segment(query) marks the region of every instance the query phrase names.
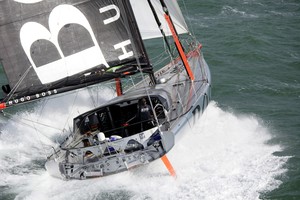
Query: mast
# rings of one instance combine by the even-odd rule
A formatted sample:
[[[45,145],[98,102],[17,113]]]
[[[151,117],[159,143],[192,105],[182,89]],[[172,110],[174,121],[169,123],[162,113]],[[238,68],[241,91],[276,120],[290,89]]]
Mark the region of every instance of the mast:
[[[135,17],[133,13],[132,7],[129,0],[124,0],[124,6],[126,6],[127,15],[125,16],[130,16],[132,20],[130,25],[131,26],[133,26],[132,30],[135,31],[135,35],[138,36],[138,40],[140,44],[140,46],[142,50],[145,60],[147,64],[147,68],[153,69],[152,68],[149,58],[144,45],[136,20],[133,20]],[[151,72],[148,72],[151,82],[154,86],[157,83],[156,78],[155,78],[153,70],[149,71]]]
[[[187,60],[187,58],[185,54],[181,43],[179,40],[179,38],[175,27],[173,23],[167,7],[164,1],[165,0],[160,0],[160,2],[164,11],[164,16],[168,24],[170,30],[172,34],[173,38],[175,42],[176,47],[180,56],[182,60],[186,70],[189,77],[193,82],[194,78],[195,80],[194,75]]]
[[[162,27],[162,25],[155,10],[155,7],[154,9],[152,2],[151,4],[151,0],[147,0],[152,12],[156,22],[161,33],[167,46],[169,52],[172,57],[173,57],[173,55],[168,41],[164,31]]]

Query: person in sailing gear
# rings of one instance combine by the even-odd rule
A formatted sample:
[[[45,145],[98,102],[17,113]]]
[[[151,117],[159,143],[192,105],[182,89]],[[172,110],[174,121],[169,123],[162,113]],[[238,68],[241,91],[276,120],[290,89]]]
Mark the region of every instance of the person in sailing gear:
[[[141,101],[141,105],[139,110],[140,112],[141,127],[142,131],[146,130],[153,127],[153,122],[152,122],[153,120],[152,111],[151,107],[147,104],[147,102],[145,98],[144,97]]]

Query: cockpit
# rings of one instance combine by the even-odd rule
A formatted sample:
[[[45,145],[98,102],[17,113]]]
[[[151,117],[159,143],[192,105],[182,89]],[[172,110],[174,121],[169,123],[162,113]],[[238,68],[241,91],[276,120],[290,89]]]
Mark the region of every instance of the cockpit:
[[[168,108],[166,100],[160,96],[144,96],[136,99],[132,99],[118,102],[113,104],[102,107],[96,109],[91,112],[81,115],[74,119],[74,132],[83,135],[91,135],[95,132],[100,132],[104,133],[105,137],[118,136],[123,138],[134,135],[152,128],[158,124],[162,125],[168,122],[166,115]],[[146,116],[150,116],[147,118],[145,115],[145,111],[149,112]]]

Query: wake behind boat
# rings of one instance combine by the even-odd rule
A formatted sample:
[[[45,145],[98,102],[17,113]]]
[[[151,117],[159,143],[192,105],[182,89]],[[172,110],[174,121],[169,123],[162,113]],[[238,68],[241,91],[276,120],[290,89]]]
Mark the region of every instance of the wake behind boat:
[[[117,173],[146,164],[161,158],[173,176],[174,172],[166,156],[176,142],[176,138],[182,131],[185,126],[192,126],[204,110],[210,99],[210,89],[211,79],[209,69],[201,52],[201,45],[193,40],[179,40],[179,34],[187,34],[188,30],[178,5],[176,1],[150,0],[129,0],[88,0],[78,2],[74,0],[71,4],[58,1],[50,6],[45,2],[33,3],[23,8],[22,13],[27,13],[26,17],[8,16],[0,21],[0,34],[5,35],[8,40],[2,42],[0,49],[3,67],[10,82],[2,87],[7,96],[3,99],[0,108],[3,109],[42,98],[63,93],[107,81],[115,80],[115,91],[117,96],[106,103],[76,117],[73,121],[73,130],[63,143],[59,145],[47,159],[46,168],[51,175],[65,179],[83,179],[104,176]],[[152,64],[149,60],[142,40],[160,37],[164,39],[166,51],[170,59],[170,63],[155,72]],[[137,76],[141,79],[128,89],[124,90],[122,81]],[[0,1],[0,7],[13,8],[23,3],[16,2]],[[9,27],[8,22],[12,22],[15,28],[11,35],[6,34]],[[34,15],[34,6],[39,6],[39,15]],[[184,48],[182,42],[189,44]],[[170,44],[171,38],[176,45]],[[20,40],[13,40],[16,36]],[[11,42],[16,45],[10,47]],[[20,74],[16,78],[16,71]],[[178,50],[175,54],[173,49]]]

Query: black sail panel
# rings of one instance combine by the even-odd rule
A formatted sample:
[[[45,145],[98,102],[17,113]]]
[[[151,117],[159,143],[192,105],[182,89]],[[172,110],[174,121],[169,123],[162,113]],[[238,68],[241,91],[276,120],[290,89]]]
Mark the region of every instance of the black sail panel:
[[[127,64],[126,69],[134,69],[127,66],[138,63],[148,63],[147,58],[145,54],[139,33],[136,29],[135,20],[129,5],[126,0],[92,0],[88,1],[76,0],[46,0],[35,3],[23,3],[29,1],[21,0],[16,1],[4,0],[0,2],[0,59],[8,79],[10,88],[12,89],[13,96],[8,96],[9,100],[21,98],[28,99],[32,96],[50,91],[52,94],[58,91],[65,91],[104,81],[122,75],[109,68],[120,66],[122,72],[122,66]],[[148,70],[149,65],[145,65]]]

